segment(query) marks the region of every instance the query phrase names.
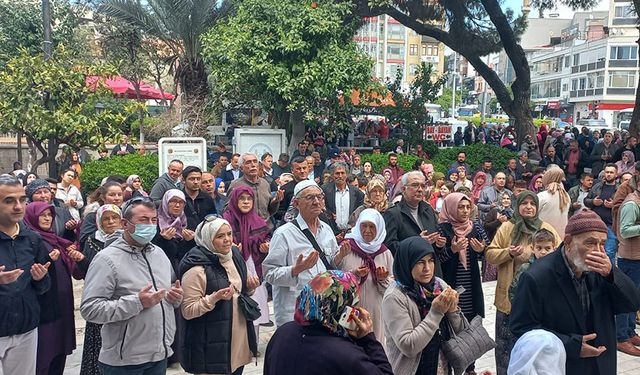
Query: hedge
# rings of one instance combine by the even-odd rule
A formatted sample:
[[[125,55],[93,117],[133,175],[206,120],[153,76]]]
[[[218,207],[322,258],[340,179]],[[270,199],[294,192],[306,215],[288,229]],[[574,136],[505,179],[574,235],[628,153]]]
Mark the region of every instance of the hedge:
[[[452,148],[443,148],[439,150],[435,157],[424,162],[434,165],[434,170],[446,174],[451,163],[457,159],[457,156],[460,151],[465,151],[466,155],[466,161],[472,169],[472,172],[478,169],[486,157],[491,158],[495,170],[502,170],[506,166],[508,159],[517,157],[517,153],[496,146],[477,143],[469,146],[456,147]],[[374,171],[378,173],[388,165],[388,155],[384,153],[376,155],[372,154],[362,154],[362,162],[369,161],[372,163]],[[418,157],[411,155],[400,154],[398,157],[398,164],[406,171],[410,171]]]
[[[110,157],[106,160],[96,160],[86,163],[83,167],[80,178],[83,193],[88,194],[92,192],[99,187],[103,178],[112,175],[120,175],[126,178],[130,175],[135,174],[140,176],[143,186],[146,191],[150,190],[154,182],[158,177],[158,154],[152,154],[141,155],[137,154],[129,154],[127,155]]]
[[[552,120],[548,119],[533,119],[533,123],[536,127],[540,127],[543,123],[550,127],[552,124]],[[473,122],[477,126],[479,126],[481,122],[481,117],[477,117],[458,117],[459,120],[469,121]],[[509,122],[509,119],[497,118],[491,118],[487,117],[484,122],[503,123]]]

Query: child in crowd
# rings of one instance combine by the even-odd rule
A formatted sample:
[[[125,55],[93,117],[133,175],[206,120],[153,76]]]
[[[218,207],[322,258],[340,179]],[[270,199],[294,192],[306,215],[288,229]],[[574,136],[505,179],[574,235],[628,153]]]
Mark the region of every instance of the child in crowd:
[[[512,302],[517,290],[518,283],[521,275],[537,260],[551,253],[557,248],[558,244],[556,243],[554,234],[546,229],[539,229],[533,236],[533,253],[528,262],[521,265],[516,272],[512,282],[509,288],[509,300]]]

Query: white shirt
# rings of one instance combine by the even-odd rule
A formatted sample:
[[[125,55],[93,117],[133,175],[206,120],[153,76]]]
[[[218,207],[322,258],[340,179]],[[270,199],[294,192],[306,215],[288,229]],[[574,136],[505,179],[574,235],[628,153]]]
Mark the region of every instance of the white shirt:
[[[575,214],[582,211],[585,207],[584,200],[589,193],[589,191],[583,191],[581,187],[579,190],[579,194],[577,200],[577,202],[581,204],[581,207],[577,210],[575,210],[574,214]]]
[[[301,253],[305,258],[314,250],[312,245],[303,233],[292,223],[287,223],[275,230],[270,245],[270,250],[262,265],[265,280],[273,286],[273,297],[274,313],[276,324],[279,327],[288,322],[293,321],[296,299],[305,285],[314,277],[326,269],[320,258],[314,267],[304,271],[295,277],[291,274],[293,266]],[[315,238],[320,247],[324,250],[328,260],[332,262],[337,253],[338,247],[334,234],[329,225],[321,221]],[[301,229],[305,229],[309,226],[299,214],[296,219]]]
[[[350,204],[349,187],[347,183],[344,190],[340,190],[336,187],[335,195],[336,217],[336,223],[338,228],[342,230],[348,229],[348,222],[350,214],[349,209]]]
[[[65,202],[65,206],[68,207],[70,213],[74,220],[80,220],[80,214],[79,210],[84,206],[84,203],[81,192],[73,185],[69,185],[69,187],[65,190],[60,182],[58,183],[55,197]],[[77,203],[75,207],[66,204],[71,199],[75,200]]]

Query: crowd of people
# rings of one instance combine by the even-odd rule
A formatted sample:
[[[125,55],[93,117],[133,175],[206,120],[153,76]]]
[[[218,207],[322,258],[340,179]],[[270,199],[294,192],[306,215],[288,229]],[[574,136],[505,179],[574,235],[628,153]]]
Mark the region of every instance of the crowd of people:
[[[63,374],[66,358],[76,347],[72,279],[84,279],[80,312],[86,323],[80,374],[164,374],[170,364],[178,363],[190,374],[241,374],[254,357],[264,356],[264,374],[446,374],[459,364],[442,350],[452,337],[470,329],[470,322],[486,315],[482,282],[496,280],[495,362],[497,374],[534,374],[548,367],[549,374],[616,374],[616,350],[640,357],[640,338],[634,329],[640,301],[640,165],[635,163],[638,148],[635,136],[616,141],[615,135],[542,129],[507,165],[497,165],[488,157],[474,171],[461,151],[445,174],[435,171],[426,154],[407,172],[398,165],[398,153],[387,154],[388,165],[377,171],[354,150],[340,151],[317,134],[309,134],[291,155],[231,154],[223,144],[209,156],[208,171],[173,160],[147,193],[140,176],[107,175],[98,189],[85,197],[77,187],[78,167],[62,168],[59,179],[41,179],[32,174],[0,176],[0,325],[0,372],[7,374]],[[260,326],[278,326],[264,353],[257,352]],[[110,157],[132,152],[124,141]],[[476,374],[474,362],[464,363],[464,374]],[[472,125],[470,142],[485,140]],[[540,160],[529,157],[538,151]]]

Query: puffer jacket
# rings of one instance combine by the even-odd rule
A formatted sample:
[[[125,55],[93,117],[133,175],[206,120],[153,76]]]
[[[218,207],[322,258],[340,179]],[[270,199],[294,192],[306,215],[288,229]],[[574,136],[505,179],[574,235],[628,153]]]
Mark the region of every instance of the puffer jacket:
[[[172,305],[166,299],[150,308],[144,308],[138,295],[141,290],[149,285],[153,285],[151,292],[161,289],[170,290],[175,277],[171,263],[161,248],[151,244],[142,247],[132,246],[120,237],[97,254],[90,265],[86,275],[80,310],[82,317],[91,323],[102,324],[102,346],[98,361],[113,366],[135,365],[159,361],[172,356],[171,346],[176,330],[174,310],[180,304]]]

